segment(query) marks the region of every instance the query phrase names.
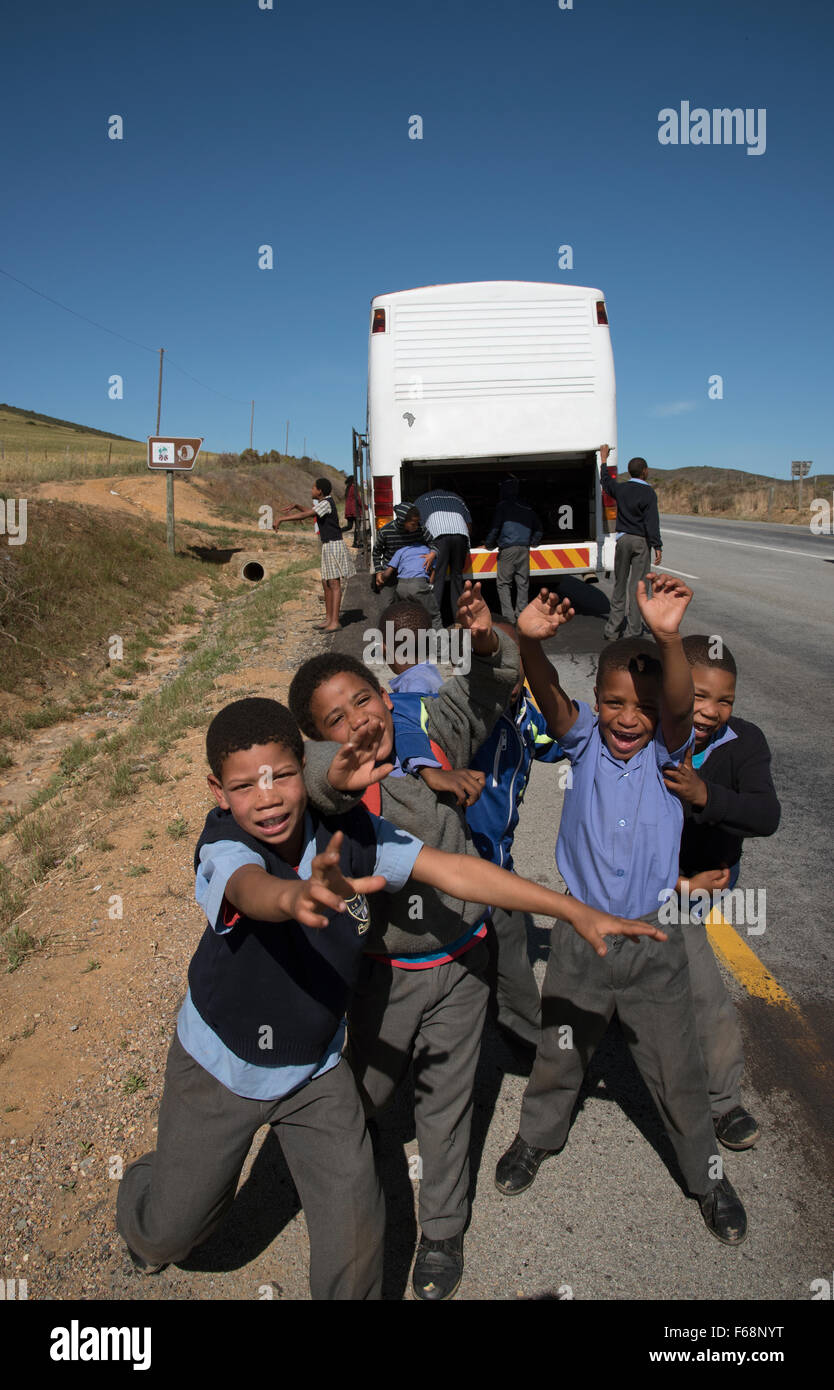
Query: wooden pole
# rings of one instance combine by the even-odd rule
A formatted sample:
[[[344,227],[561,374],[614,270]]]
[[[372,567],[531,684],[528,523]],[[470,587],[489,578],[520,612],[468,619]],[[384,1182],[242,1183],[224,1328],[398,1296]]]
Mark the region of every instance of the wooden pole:
[[[166,513],[167,547],[170,554],[175,555],[174,524],[174,471],[169,468],[166,472],[167,481],[166,490]]]
[[[285,450],[285,456],[288,456],[288,442],[290,422],[291,421],[287,420],[286,425]]]
[[[250,434],[249,447],[251,451],[253,447],[253,433],[254,411],[254,399],[251,403],[250,424]]]

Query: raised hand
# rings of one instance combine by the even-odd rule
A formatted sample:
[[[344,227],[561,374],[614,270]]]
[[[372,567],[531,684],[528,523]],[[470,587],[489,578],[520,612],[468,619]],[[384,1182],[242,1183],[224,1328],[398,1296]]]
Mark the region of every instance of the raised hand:
[[[488,605],[482,596],[480,581],[474,584],[470,581],[466,581],[457,608],[457,620],[463,628],[470,631],[473,642],[487,643],[493,629],[491,612]]]
[[[375,718],[370,720],[346,743],[341,745],[331,763],[328,772],[328,780],[335,789],[347,793],[354,792],[361,793],[368,786],[381,781],[393,771],[393,762],[377,763],[378,752],[385,733],[385,728],[381,720]]]
[[[570,621],[576,615],[568,599],[560,599],[558,593],[543,588],[534,600],[530,602],[518,617],[516,626],[519,634],[532,640],[543,641],[555,635],[559,627]]]
[[[693,596],[693,590],[674,575],[651,573],[638,582],[636,596],[641,615],[656,639],[661,640],[678,634],[683,615]],[[647,582],[652,582],[652,598],[648,597]]]

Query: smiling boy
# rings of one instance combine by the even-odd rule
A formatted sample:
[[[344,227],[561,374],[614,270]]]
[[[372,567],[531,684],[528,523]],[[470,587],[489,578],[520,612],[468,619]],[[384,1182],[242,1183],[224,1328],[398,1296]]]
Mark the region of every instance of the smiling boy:
[[[637,587],[638,608],[655,641],[633,638],[614,643],[601,654],[595,687],[597,718],[586,703],[570,700],[540,645],[574,615],[568,602],[544,591],[520,615],[518,628],[527,679],[551,732],[572,764],[572,784],[566,789],[556,853],[558,866],[570,892],[599,908],[656,923],[659,905],[677,881],[682,808],[664,782],[663,769],[680,761],[692,741],[693,685],[678,628],[693,591],[672,576],[651,574],[652,599],[642,579]],[[604,960],[594,956],[582,941],[566,934],[552,940],[542,997],[542,1031],[534,1067],[524,1096],[518,1134],[496,1169],[496,1186],[506,1195],[516,1195],[532,1185],[541,1162],[564,1145],[584,1072],[616,1008],[632,1054],[662,1118],[690,1192],[697,1197],[707,1228],[724,1243],[739,1244],[746,1236],[746,1214],[717,1157],[703,1064],[698,1044],[682,927],[671,927],[668,942],[615,940]]]
[[[463,1272],[463,1234],[468,1216],[469,1149],[474,1079],[488,997],[485,905],[530,912],[533,899],[548,902],[544,912],[569,922],[590,941],[589,951],[604,950],[599,932],[634,930],[628,923],[610,925],[578,900],[549,892],[480,859],[455,798],[439,798],[422,779],[404,774],[397,758],[391,699],[368,669],[350,656],[335,653],[311,659],[298,670],[290,688],[290,705],[304,732],[314,740],[351,741],[375,727],[380,730],[379,757],[395,764],[379,783],[377,807],[388,820],[426,842],[422,855],[452,850],[454,870],[420,894],[410,885],[375,898],[364,963],[348,1013],[349,1056],[369,1115],[386,1105],[413,1060],[415,1083],[415,1121],[422,1171],[419,1195],[420,1241],[411,1280],[416,1298],[430,1302],[452,1298]],[[504,708],[519,674],[518,649],[510,638],[495,631],[479,585],[465,585],[457,617],[471,635],[471,672],[446,682],[426,710],[426,732],[454,766],[465,766]],[[312,801],[330,813],[355,803],[335,791],[327,774],[334,752],[332,741],[307,746],[307,776]],[[656,934],[654,925],[638,929]]]

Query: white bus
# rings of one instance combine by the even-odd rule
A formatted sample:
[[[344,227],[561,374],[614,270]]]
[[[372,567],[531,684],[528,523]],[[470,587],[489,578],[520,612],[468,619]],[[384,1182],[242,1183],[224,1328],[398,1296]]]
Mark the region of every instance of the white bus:
[[[614,568],[610,499],[604,498],[599,485],[597,451],[603,442],[616,447],[615,381],[609,328],[603,293],[595,289],[560,284],[498,281],[430,286],[377,296],[372,300],[369,344],[367,481],[374,525],[379,528],[392,518],[394,505],[436,486],[449,486],[465,500],[473,518],[469,578],[495,577],[498,553],[483,546],[503,478],[512,475],[520,481],[520,497],[540,515],[545,533],[530,557],[531,576],[544,578],[568,571],[589,573]]]

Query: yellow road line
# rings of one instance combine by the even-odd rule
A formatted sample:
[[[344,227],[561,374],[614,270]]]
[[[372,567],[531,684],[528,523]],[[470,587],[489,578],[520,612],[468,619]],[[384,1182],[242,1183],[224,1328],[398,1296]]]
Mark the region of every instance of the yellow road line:
[[[706,925],[710,941],[718,956],[750,995],[783,1008],[801,1017],[799,1008],[774,977],[764,966],[755,953],[730,924],[726,922],[718,909],[714,908],[706,919]]]
[[[804,1059],[821,1083],[834,1084],[834,1064],[824,1051],[818,1039],[799,1008],[731,925],[725,921],[719,910],[713,908],[705,922],[710,941],[717,955],[751,996],[761,999],[784,1010],[792,1020],[792,1029],[786,1040],[787,1044]]]

